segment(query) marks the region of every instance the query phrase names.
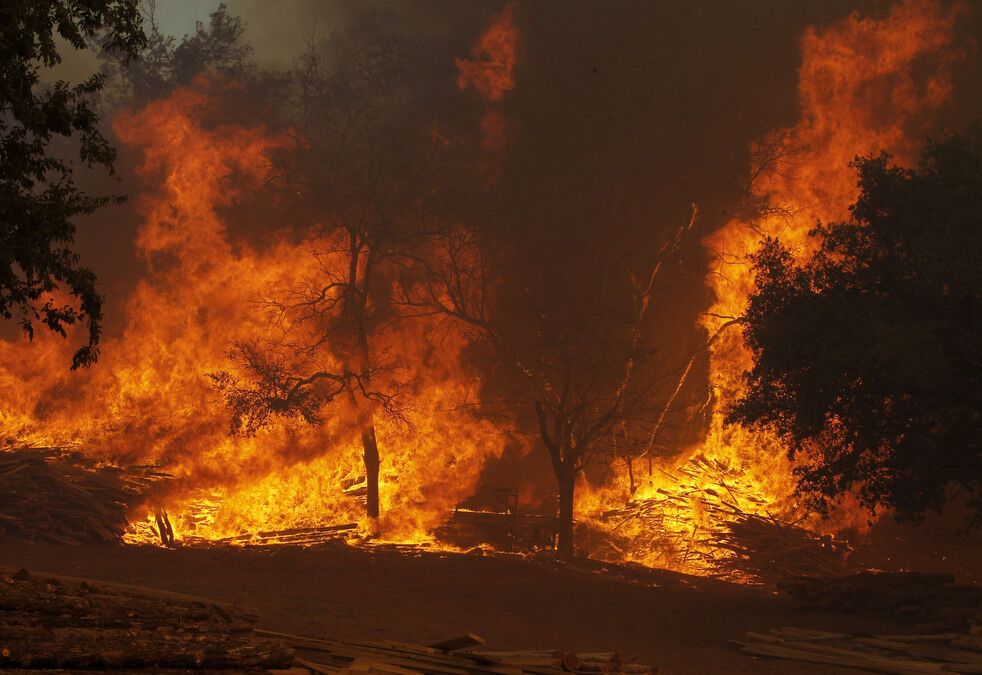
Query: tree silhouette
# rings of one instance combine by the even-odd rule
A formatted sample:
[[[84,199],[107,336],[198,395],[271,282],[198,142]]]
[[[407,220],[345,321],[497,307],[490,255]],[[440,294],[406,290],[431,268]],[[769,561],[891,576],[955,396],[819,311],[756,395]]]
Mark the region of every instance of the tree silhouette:
[[[695,224],[696,210],[690,221],[665,240],[655,253],[639,256],[626,253],[630,241],[595,231],[579,244],[553,250],[551,259],[526,242],[505,241],[459,229],[442,237],[443,252],[420,260],[427,283],[403,285],[400,303],[421,313],[438,312],[462,322],[490,350],[500,386],[515,413],[520,426],[533,427],[551,462],[559,492],[558,553],[563,560],[573,558],[574,492],[577,478],[590,463],[616,455],[615,436],[621,444],[644,444],[665,407],[653,393],[660,378],[651,355],[654,350],[648,312],[660,289],[656,282],[666,261],[676,254],[683,237]]]
[[[97,292],[95,275],[81,264],[72,249],[76,232],[73,217],[94,212],[113,198],[88,195],[75,185],[71,162],[52,153],[50,145],[57,136],[77,141],[78,156],[89,168],[99,164],[112,172],[116,152],[100,131],[99,118],[90,99],[104,87],[104,78],[96,74],[74,86],[62,80],[47,88],[40,84],[40,69],[61,63],[55,39],[60,37],[76,50],[85,49],[88,41],[100,36],[106,49],[125,61],[139,53],[146,43],[136,0],[98,0],[82,3],[59,0],[13,0],[0,4],[0,315],[8,319],[16,317],[25,333],[31,338],[38,323],[65,337],[72,324],[86,323],[88,339],[73,355],[72,368],[91,365],[97,358],[101,332],[102,298]],[[54,299],[58,290],[67,293],[78,305]]]
[[[852,222],[821,225],[812,234],[822,239],[818,253],[799,265],[779,241],[770,239],[755,258],[756,284],[745,317],[745,336],[757,359],[747,375],[748,391],[729,413],[730,421],[773,429],[787,441],[791,455],[799,460],[800,486],[821,510],[853,487],[871,510],[883,505],[908,518],[943,505],[953,485],[969,493],[979,514],[982,459],[979,448],[980,360],[979,310],[982,285],[979,256],[982,221],[982,135],[976,130],[927,144],[916,170],[893,167],[887,154],[856,160],[861,194],[851,209]]]

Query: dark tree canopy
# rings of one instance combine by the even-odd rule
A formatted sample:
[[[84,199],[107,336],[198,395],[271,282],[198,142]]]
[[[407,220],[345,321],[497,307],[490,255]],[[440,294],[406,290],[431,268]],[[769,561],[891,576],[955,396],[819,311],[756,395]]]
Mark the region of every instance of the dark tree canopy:
[[[76,230],[72,217],[93,212],[108,202],[110,198],[87,195],[75,186],[71,162],[55,155],[49,146],[56,137],[76,139],[80,159],[89,166],[102,165],[111,171],[116,152],[99,130],[99,120],[90,98],[103,87],[104,79],[97,74],[74,86],[61,80],[50,87],[41,87],[39,70],[61,62],[56,43],[59,37],[76,49],[85,49],[88,41],[100,37],[105,48],[125,59],[142,49],[145,42],[137,0],[91,0],[84,3],[64,0],[6,0],[0,4],[0,315],[8,319],[16,317],[29,337],[37,322],[64,336],[69,325],[87,323],[88,340],[74,355],[72,368],[90,365],[98,356],[102,302],[93,272],[82,266],[72,248]],[[52,298],[58,289],[67,292],[78,304]]]
[[[146,22],[146,38],[136,60],[122,58],[118,50],[104,49],[100,55],[104,60],[103,72],[111,79],[117,90],[116,95],[128,104],[138,104],[166,95],[178,86],[188,85],[201,73],[209,70],[240,80],[253,71],[251,60],[253,49],[245,37],[246,23],[242,18],[229,13],[225,4],[221,4],[210,14],[208,23],[196,22],[194,34],[184,36],[178,41],[175,37],[161,32],[155,18],[155,1],[149,0]]]
[[[757,356],[755,366],[747,373],[748,393],[731,411],[730,420],[774,429],[787,440],[799,463],[800,486],[822,508],[846,491],[857,487],[865,506],[894,508],[899,517],[914,517],[945,504],[953,488],[968,492],[978,518],[982,504],[982,454],[980,450],[980,355],[979,314],[982,286],[978,238],[982,225],[982,134],[979,130],[928,144],[916,170],[892,166],[888,155],[856,160],[861,194],[851,209],[852,222],[820,226],[812,235],[822,238],[819,252],[799,266],[779,241],[769,240],[754,260],[757,286],[746,311],[746,340]]]

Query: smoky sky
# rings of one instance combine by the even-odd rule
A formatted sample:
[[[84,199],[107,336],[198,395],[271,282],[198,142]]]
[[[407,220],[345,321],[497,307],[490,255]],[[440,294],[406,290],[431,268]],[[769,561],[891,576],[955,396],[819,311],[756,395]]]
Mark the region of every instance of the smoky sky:
[[[885,14],[890,2],[750,0],[745,1],[653,2],[518,1],[514,19],[522,35],[521,61],[516,71],[517,85],[500,106],[515,126],[514,142],[505,157],[494,195],[501,219],[517,230],[560,232],[584,228],[608,229],[615,222],[628,222],[633,229],[651,228],[652,240],[686,219],[692,202],[700,203],[702,234],[722,224],[735,204],[747,170],[748,143],[769,129],[793,124],[796,118],[796,70],[799,64],[798,41],[806,26],[824,27],[855,12],[874,15]],[[503,2],[351,2],[232,0],[226,3],[231,13],[243,17],[258,66],[271,70],[288,68],[307,39],[321,39],[346,30],[360,13],[380,9],[399,14],[405,30],[427,46],[427,58],[447,67],[431,71],[437,87],[454,88],[454,58],[463,56]],[[140,217],[134,208],[142,185],[131,173],[140,153],[123,150],[120,161],[120,182],[108,183],[98,177],[83,177],[83,183],[129,194],[131,202],[80,221],[79,252],[101,281],[110,333],[119,328],[126,296],[144,269],[133,248]],[[708,305],[697,251],[667,313],[677,322],[693,324],[697,313]],[[195,20],[205,22],[218,2],[157,1],[156,16],[161,30],[180,36],[193,30]],[[975,64],[961,72],[956,109],[946,121],[953,127],[979,114],[977,92],[979,71]],[[81,75],[94,66],[91,57],[69,55],[58,76]],[[966,19],[966,45],[980,33],[978,9]]]

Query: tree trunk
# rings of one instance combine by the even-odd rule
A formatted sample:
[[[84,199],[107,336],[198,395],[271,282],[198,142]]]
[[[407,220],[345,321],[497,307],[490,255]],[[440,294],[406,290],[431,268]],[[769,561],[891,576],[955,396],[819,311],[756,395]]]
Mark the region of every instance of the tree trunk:
[[[362,438],[364,453],[364,462],[366,473],[367,494],[366,505],[366,513],[369,518],[377,520],[380,514],[379,499],[379,475],[380,459],[374,424],[372,421],[362,432]]]
[[[559,486],[559,513],[557,553],[560,560],[571,561],[574,553],[573,538],[574,490],[576,472],[564,465],[561,471],[557,472],[557,479]]]

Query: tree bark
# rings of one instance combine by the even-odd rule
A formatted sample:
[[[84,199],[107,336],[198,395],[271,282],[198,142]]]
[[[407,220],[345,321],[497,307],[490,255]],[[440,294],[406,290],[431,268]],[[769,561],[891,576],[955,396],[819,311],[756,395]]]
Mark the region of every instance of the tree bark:
[[[571,561],[574,555],[573,536],[574,491],[576,472],[564,464],[561,470],[557,472],[557,479],[559,486],[559,512],[558,533],[557,554],[560,560]]]
[[[366,503],[366,513],[369,518],[377,520],[380,514],[379,495],[379,478],[380,458],[374,424],[371,420],[362,433],[362,439],[364,454],[364,462],[366,473],[367,496]]]

